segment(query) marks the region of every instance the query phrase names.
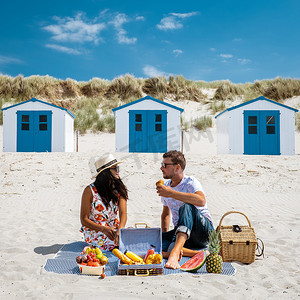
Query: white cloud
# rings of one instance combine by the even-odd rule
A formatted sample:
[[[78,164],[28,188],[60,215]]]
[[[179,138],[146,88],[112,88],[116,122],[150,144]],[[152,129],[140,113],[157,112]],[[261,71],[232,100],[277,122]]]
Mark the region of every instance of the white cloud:
[[[195,12],[192,12],[190,13],[170,13],[169,16],[162,18],[159,24],[156,25],[157,28],[164,31],[171,30],[179,29],[183,27],[182,20],[186,18],[188,18],[197,14],[199,13]]]
[[[21,64],[22,62],[22,61],[16,58],[7,56],[0,55],[0,65],[9,64]]]
[[[172,51],[175,55],[176,56],[177,56],[183,53],[183,51],[179,49],[176,49]]]
[[[244,59],[239,59],[237,60],[239,63],[245,65],[243,64],[247,64],[251,62],[251,60],[249,59],[242,58]]]
[[[157,70],[154,66],[148,65],[146,65],[143,69],[144,74],[149,77],[168,76],[167,75],[165,72]]]
[[[74,49],[67,47],[54,44],[46,44],[45,46],[48,48],[50,48],[60,52],[67,53],[67,54],[80,55],[81,53],[81,52],[75,49]]]
[[[215,52],[216,50],[216,48],[210,48],[210,51]]]
[[[101,39],[99,36],[100,32],[106,27],[104,23],[97,23],[90,21],[84,20],[84,16],[82,13],[78,13],[74,18],[68,17],[62,18],[56,17],[54,18],[57,24],[49,25],[42,28],[51,33],[54,40],[61,42],[81,42],[79,43],[87,42],[91,42],[97,44]]]
[[[145,17],[141,16],[137,16],[136,19],[138,21],[144,21],[145,19]]]
[[[172,13],[170,14],[176,17],[182,18],[182,19],[190,17],[198,14],[198,12],[193,12],[189,13]]]
[[[234,56],[231,54],[221,54],[219,55],[223,58],[231,58]]]
[[[119,43],[122,44],[132,44],[136,43],[137,39],[138,38],[132,37],[134,38],[129,38],[125,35],[127,35],[127,33],[123,28],[123,24],[128,23],[129,21],[126,15],[121,13],[118,13],[110,23],[112,24],[117,32],[117,38]]]

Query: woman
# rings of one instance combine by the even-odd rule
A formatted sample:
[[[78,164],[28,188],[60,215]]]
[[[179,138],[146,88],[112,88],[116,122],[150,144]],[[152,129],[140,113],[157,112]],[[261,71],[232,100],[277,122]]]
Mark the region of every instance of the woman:
[[[103,250],[112,250],[115,246],[119,244],[119,234],[120,228],[124,228],[127,220],[127,203],[128,195],[126,187],[119,177],[119,165],[121,162],[116,159],[112,154],[105,154],[95,161],[95,165],[97,173],[95,181],[84,189],[82,197],[80,218],[82,226],[81,231],[83,234],[85,242],[95,247],[98,247]]]

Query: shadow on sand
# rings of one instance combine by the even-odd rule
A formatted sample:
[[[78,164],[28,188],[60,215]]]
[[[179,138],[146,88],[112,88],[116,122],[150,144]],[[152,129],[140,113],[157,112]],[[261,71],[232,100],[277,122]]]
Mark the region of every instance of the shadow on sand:
[[[53,244],[55,245],[47,246],[42,246],[34,248],[34,252],[38,254],[46,255],[50,254],[54,254],[58,252],[62,247],[65,244]]]

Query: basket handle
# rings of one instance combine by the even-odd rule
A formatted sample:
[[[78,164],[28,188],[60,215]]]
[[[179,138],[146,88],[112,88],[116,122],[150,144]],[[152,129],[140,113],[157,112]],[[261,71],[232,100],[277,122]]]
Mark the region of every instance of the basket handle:
[[[149,276],[150,274],[149,270],[147,268],[146,273],[147,274],[138,274],[136,269],[135,271],[134,269],[134,276],[143,277]],[[150,271],[152,271],[151,269]]]
[[[139,222],[141,223],[135,223],[135,228],[138,228],[139,225],[144,225],[146,229],[147,228],[150,228],[150,226],[148,226],[148,224],[144,222]]]
[[[226,216],[233,213],[237,213],[243,215],[246,219],[249,225],[249,227],[251,227],[251,223],[247,216],[243,213],[238,211],[230,211],[226,213],[222,216],[222,217],[217,228],[217,230],[220,228],[223,220]]]

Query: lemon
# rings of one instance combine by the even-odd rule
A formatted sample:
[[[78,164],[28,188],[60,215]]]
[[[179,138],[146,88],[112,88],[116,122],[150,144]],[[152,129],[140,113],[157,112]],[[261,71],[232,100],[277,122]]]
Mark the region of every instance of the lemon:
[[[98,247],[96,248],[95,249],[95,254],[97,255],[101,255],[102,257],[102,252]]]

